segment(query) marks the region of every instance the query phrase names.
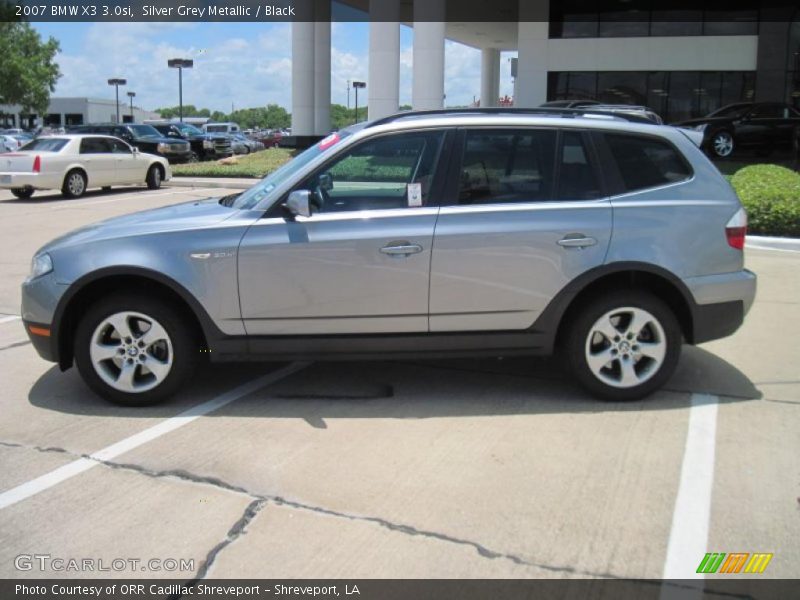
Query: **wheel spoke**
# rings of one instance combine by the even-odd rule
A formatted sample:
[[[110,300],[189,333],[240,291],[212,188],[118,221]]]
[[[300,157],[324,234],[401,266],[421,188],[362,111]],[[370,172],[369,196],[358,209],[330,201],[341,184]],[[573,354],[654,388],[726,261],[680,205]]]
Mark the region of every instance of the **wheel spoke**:
[[[634,308],[631,312],[631,317],[630,322],[625,333],[633,333],[634,339],[638,337],[642,330],[650,321],[650,316],[643,311]]]
[[[118,377],[116,381],[118,388],[127,391],[134,391],[135,386],[134,383],[134,379],[136,371],[138,365],[135,363],[131,363],[126,360],[123,363]]]
[[[129,323],[129,315],[125,313],[119,313],[108,318],[107,321],[115,330],[121,339],[132,337],[132,332]]]
[[[155,343],[169,339],[167,333],[161,325],[155,322],[151,322],[150,327],[141,337],[140,340],[144,342],[146,348],[148,348]]]
[[[169,362],[164,362],[150,356],[145,364],[143,362],[143,366],[150,371],[159,382],[163,380],[167,375],[170,369],[170,365]]]
[[[115,356],[119,356],[118,352],[121,345],[103,344],[95,341],[91,343],[90,351],[90,355],[94,363],[100,362],[114,358]]]
[[[613,341],[614,337],[620,334],[620,331],[612,324],[610,315],[606,318],[602,319],[596,323],[593,329],[593,333],[599,333],[605,337],[608,341]]]
[[[638,354],[652,359],[660,364],[664,359],[666,351],[666,346],[663,342],[647,343],[638,342]]]
[[[597,353],[589,353],[587,356],[587,361],[590,368],[594,373],[598,373],[612,361],[617,357],[612,354],[611,348],[607,348]]]
[[[626,387],[633,387],[639,383],[639,378],[635,370],[634,360],[628,359],[626,360],[620,360],[621,377],[619,382]]]

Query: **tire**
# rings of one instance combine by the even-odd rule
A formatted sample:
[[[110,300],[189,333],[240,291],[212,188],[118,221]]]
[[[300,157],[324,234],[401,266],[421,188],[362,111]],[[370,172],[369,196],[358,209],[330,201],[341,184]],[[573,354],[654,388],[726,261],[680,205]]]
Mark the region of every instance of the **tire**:
[[[18,199],[29,199],[34,195],[34,190],[27,188],[19,188],[15,189],[10,189],[11,193]]]
[[[676,368],[681,351],[682,333],[673,311],[661,300],[649,293],[635,290],[624,290],[606,294],[590,301],[571,315],[562,350],[570,372],[585,389],[600,399],[615,401],[630,401],[644,398],[658,389],[667,381]],[[633,323],[635,331],[628,329]],[[646,343],[651,345],[643,352]]]
[[[62,188],[62,194],[64,197],[72,199],[79,198],[84,195],[86,191],[87,181],[85,173],[78,169],[73,169],[66,174]]]
[[[162,181],[162,174],[160,166],[153,164],[149,169],[147,173],[146,180],[147,187],[151,190],[155,190],[160,189]]]
[[[74,340],[74,354],[77,367],[86,384],[98,395],[113,403],[129,406],[144,406],[160,402],[175,394],[191,375],[199,357],[198,334],[174,305],[157,297],[148,297],[132,293],[118,293],[102,299],[91,306],[78,325]]]
[[[732,133],[726,130],[720,130],[713,133],[709,138],[708,146],[710,154],[714,157],[719,158],[728,158],[733,154],[735,147],[735,141]]]
[[[191,163],[195,163],[199,162],[200,158],[198,154],[196,152],[192,152],[189,157],[188,161],[186,162]]]

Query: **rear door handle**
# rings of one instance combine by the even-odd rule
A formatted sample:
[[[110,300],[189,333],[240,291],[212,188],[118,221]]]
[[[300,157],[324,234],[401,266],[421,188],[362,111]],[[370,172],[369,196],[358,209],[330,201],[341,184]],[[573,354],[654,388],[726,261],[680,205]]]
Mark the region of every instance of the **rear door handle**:
[[[380,251],[385,254],[393,256],[406,256],[419,253],[423,251],[423,246],[404,241],[402,242],[393,242],[388,245],[381,248]]]
[[[597,244],[597,240],[592,237],[586,236],[583,234],[569,234],[557,242],[561,246],[567,248],[576,248],[580,249],[592,246]]]

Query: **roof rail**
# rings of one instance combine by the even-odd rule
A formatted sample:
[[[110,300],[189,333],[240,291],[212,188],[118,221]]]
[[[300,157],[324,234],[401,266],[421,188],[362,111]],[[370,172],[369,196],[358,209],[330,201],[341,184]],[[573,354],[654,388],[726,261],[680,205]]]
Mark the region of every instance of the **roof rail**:
[[[526,115],[559,116],[565,118],[572,118],[596,115],[614,119],[638,123],[653,124],[653,121],[646,117],[628,113],[624,114],[618,112],[599,110],[590,106],[578,108],[559,108],[549,107],[527,108],[507,108],[503,107],[491,108],[457,108],[411,111],[404,111],[372,121],[366,127],[372,127],[397,121],[408,118],[443,115]]]

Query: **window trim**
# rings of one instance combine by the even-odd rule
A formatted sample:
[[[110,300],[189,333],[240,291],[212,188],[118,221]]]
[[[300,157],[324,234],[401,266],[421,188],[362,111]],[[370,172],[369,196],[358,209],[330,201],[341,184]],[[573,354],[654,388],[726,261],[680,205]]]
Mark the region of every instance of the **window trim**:
[[[314,173],[323,170],[363,144],[372,142],[383,137],[419,133],[439,132],[443,138],[434,162],[435,175],[429,194],[430,199],[441,198],[446,188],[446,175],[448,158],[452,153],[452,149],[448,146],[452,144],[455,131],[452,127],[435,126],[437,127],[423,127],[398,131],[384,132],[364,137],[349,144],[312,169],[302,174],[298,174],[299,179],[288,191],[277,198],[274,203],[264,211],[262,218],[288,218],[287,213],[283,207],[291,193],[300,189],[300,185]],[[435,208],[443,204],[441,200],[423,204],[419,207],[406,207],[402,209],[372,209],[375,210],[412,210],[416,208]],[[363,219],[365,210],[358,211],[341,211],[341,214],[352,214],[356,218]],[[315,217],[312,213],[311,221]]]
[[[609,186],[607,190],[608,196],[612,198],[656,190],[677,185],[681,185],[694,180],[695,176],[694,168],[677,146],[668,138],[653,134],[625,131],[605,130],[592,131],[592,137],[603,165],[603,170],[609,181]],[[678,181],[664,183],[632,190],[627,190],[623,177],[616,160],[606,139],[606,135],[618,135],[651,140],[668,145],[676,154],[688,171],[687,177]]]

